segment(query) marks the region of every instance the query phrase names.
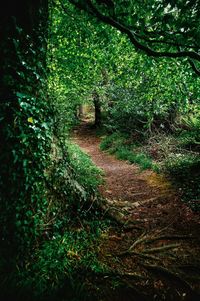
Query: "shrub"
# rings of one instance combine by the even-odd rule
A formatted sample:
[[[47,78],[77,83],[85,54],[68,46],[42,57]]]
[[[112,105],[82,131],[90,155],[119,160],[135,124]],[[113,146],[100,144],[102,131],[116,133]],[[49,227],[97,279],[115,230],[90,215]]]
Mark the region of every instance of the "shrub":
[[[164,168],[164,172],[168,174],[171,178],[176,186],[182,192],[182,196],[183,200],[189,204],[194,210],[200,210],[200,157],[196,155],[187,154],[174,154],[165,161]]]

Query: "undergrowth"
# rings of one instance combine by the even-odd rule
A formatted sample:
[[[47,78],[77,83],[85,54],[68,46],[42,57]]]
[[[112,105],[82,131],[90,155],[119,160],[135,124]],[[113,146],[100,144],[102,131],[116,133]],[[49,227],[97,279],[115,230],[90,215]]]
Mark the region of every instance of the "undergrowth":
[[[193,210],[198,211],[200,210],[200,157],[196,155],[192,154],[174,154],[166,159],[164,163],[163,170],[170,178],[181,194],[182,198]]]
[[[92,163],[91,159],[90,159],[89,155],[88,155],[82,151],[78,145],[72,143],[68,143],[68,154],[69,152],[71,166],[74,170],[76,174],[77,181],[84,187],[87,187],[90,192],[92,192],[90,191],[96,192],[97,188],[98,185],[102,184],[103,178],[102,179],[103,172],[102,170]]]
[[[158,168],[151,158],[145,152],[141,152],[141,150],[137,151],[140,145],[137,141],[133,143],[127,135],[122,134],[118,132],[117,132],[103,138],[100,145],[100,149],[108,151],[110,154],[114,154],[117,158],[121,160],[125,160],[132,164],[133,163],[134,163],[138,164],[141,170],[150,169],[157,170]]]
[[[67,231],[62,235],[53,236],[51,240],[44,242],[40,248],[33,256],[31,262],[26,262],[26,269],[22,273],[18,272],[22,278],[22,284],[25,291],[33,291],[33,296],[37,299],[41,296],[52,299],[52,294],[57,301],[58,292],[62,290],[62,297],[69,298],[77,298],[79,301],[84,291],[85,279],[89,273],[93,272],[97,273],[105,270],[105,267],[98,260],[96,255],[98,251],[98,235],[95,230],[97,225],[91,224],[84,228],[81,227],[73,231]]]
[[[189,114],[181,119],[181,124],[177,127],[173,136],[175,140],[174,144],[174,148],[173,152],[168,153],[163,165],[163,171],[170,177],[174,184],[179,190],[182,196],[183,201],[187,203],[192,209],[196,211],[200,211],[200,119],[199,110],[193,114]]]
[[[187,125],[189,128],[183,130],[181,126],[177,128],[174,134],[171,134],[163,132],[154,132],[142,142],[133,139],[131,135],[115,132],[109,135],[104,135],[100,145],[100,149],[107,151],[111,154],[113,154],[119,159],[138,164],[141,170],[150,169],[158,173],[162,173],[167,175],[180,194],[183,201],[187,203],[193,210],[198,211],[200,210],[200,166],[199,145],[200,145],[198,125],[197,121],[192,128],[192,119],[190,117]]]
[[[101,180],[101,173],[79,149],[65,140],[71,124],[61,124],[63,113],[56,108],[54,104],[57,95],[52,94],[52,88],[48,87],[47,76],[45,69],[46,55],[46,49],[43,36],[39,36],[36,44],[21,28],[16,28],[15,39],[6,38],[4,48],[12,50],[9,57],[5,62],[4,71],[6,77],[9,64],[13,75],[18,74],[18,79],[12,78],[7,81],[6,91],[8,92],[0,106],[0,130],[2,147],[0,154],[1,165],[0,176],[0,225],[1,238],[0,243],[0,300],[12,300],[56,300],[63,289],[66,293],[66,300],[73,300],[81,291],[88,273],[95,270],[97,272],[103,268],[99,263],[97,258],[99,237],[102,227],[106,227],[97,204],[98,198],[97,187]],[[11,96],[8,91],[12,91]]]
[[[10,265],[12,272],[8,273],[9,266],[3,261],[4,256],[2,255],[0,263],[2,268],[1,281],[1,291],[0,295],[5,301],[15,296],[15,300],[60,300],[60,294],[67,300],[86,300],[89,293],[88,288],[85,288],[87,276],[92,273],[100,273],[107,268],[98,260],[98,246],[101,233],[108,225],[109,221],[104,218],[99,210],[96,202],[98,198],[97,187],[102,181],[101,177],[102,171],[94,165],[88,155],[84,154],[77,145],[70,143],[66,147],[68,154],[67,161],[62,158],[56,158],[52,169],[50,169],[46,176],[49,183],[49,193],[47,193],[47,208],[43,212],[43,216],[40,220],[40,233],[35,244],[32,244],[32,248],[22,259],[20,255],[12,259]]]

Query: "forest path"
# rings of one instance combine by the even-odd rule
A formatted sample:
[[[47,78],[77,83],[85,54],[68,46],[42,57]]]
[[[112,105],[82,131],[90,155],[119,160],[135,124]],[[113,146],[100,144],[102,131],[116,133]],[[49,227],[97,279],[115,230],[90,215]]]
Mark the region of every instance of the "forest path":
[[[199,238],[200,223],[199,216],[193,212],[186,205],[182,203],[176,191],[173,190],[169,182],[164,178],[149,170],[141,172],[139,168],[135,165],[127,162],[118,160],[113,156],[99,149],[100,138],[96,136],[95,131],[89,124],[84,123],[75,129],[73,135],[73,139],[92,159],[94,163],[104,171],[105,182],[99,189],[105,200],[104,207],[111,216],[119,222],[119,226],[110,228],[109,233],[106,233],[102,239],[101,254],[100,259],[121,275],[133,277],[133,270],[136,278],[145,277],[145,281],[138,280],[137,287],[138,286],[151,294],[156,295],[155,300],[196,300],[200,298],[195,295],[193,290],[200,290],[200,277],[196,277],[192,281],[190,278],[191,271],[175,268],[175,266],[189,266],[192,271],[192,275],[195,276],[197,268],[200,273],[200,262],[198,256],[200,255]],[[123,300],[140,300],[140,298],[145,298],[144,293],[135,299],[131,299],[130,296]],[[190,282],[187,287],[186,280]]]
[[[99,188],[103,197],[106,199],[108,206],[110,205],[116,213],[116,218],[127,224],[139,221],[146,229],[161,228],[168,226],[168,232],[170,225],[178,231],[179,228],[183,233],[184,229],[188,233],[188,227],[192,221],[197,221],[198,217],[186,206],[181,201],[177,194],[173,189],[168,181],[163,176],[159,175],[154,172],[149,170],[141,172],[138,166],[117,159],[113,156],[99,149],[100,138],[96,136],[95,130],[88,123],[84,123],[74,130],[73,140],[81,147],[81,149],[91,156],[93,162],[104,171],[105,177],[104,175],[105,183]]]

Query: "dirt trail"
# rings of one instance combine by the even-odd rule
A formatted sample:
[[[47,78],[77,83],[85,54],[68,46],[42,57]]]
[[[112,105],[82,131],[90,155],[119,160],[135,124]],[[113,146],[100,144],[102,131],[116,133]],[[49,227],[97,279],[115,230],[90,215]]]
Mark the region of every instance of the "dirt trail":
[[[182,203],[177,192],[173,190],[170,184],[167,180],[151,171],[147,171],[141,172],[136,165],[132,165],[124,161],[120,161],[105,152],[99,150],[100,138],[96,137],[95,132],[88,124],[81,124],[83,125],[74,130],[73,140],[87,153],[89,154],[96,165],[103,169],[105,176],[105,184],[100,187],[100,191],[105,200],[105,206],[110,213],[122,225],[117,228],[112,228],[102,237],[101,260],[111,267],[116,273],[120,274],[123,278],[128,276],[128,284],[132,286],[138,292],[135,286],[145,290],[146,294],[141,293],[135,299],[129,297],[123,300],[145,300],[145,296],[150,300],[196,300],[200,297],[196,295],[200,288],[200,261],[198,257],[200,255],[199,240],[200,221],[199,216],[190,210],[186,205]],[[122,300],[118,297],[121,292],[117,291],[116,296],[112,295],[112,299],[105,300]],[[135,277],[146,279],[137,281],[129,280],[133,275],[133,270]],[[186,270],[180,268],[180,266],[192,266],[192,272],[186,268]]]
[[[127,162],[118,160],[113,156],[101,151],[99,148],[100,139],[95,135],[95,131],[88,124],[84,124],[74,131],[74,140],[86,153],[90,155],[94,163],[104,171],[105,175],[105,184],[100,187],[100,192],[112,206],[120,208],[121,217],[124,222],[130,222],[139,220],[147,229],[157,227],[161,228],[170,224],[176,231],[181,228],[181,232],[186,231],[186,233],[197,230],[198,226],[200,225],[199,216],[194,214],[190,209],[181,202],[179,197],[165,178],[149,170],[141,172],[139,168],[135,165]],[[191,223],[195,225],[194,229],[189,229]]]

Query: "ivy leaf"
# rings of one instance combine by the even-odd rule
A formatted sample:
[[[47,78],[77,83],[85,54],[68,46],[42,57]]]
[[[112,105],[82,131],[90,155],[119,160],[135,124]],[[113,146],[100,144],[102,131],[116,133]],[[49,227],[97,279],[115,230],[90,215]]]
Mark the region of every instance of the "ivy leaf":
[[[33,117],[30,117],[26,120],[28,120],[28,122],[33,124],[34,122]]]
[[[27,96],[27,95],[23,93],[17,92],[16,95],[18,98],[26,98]]]

